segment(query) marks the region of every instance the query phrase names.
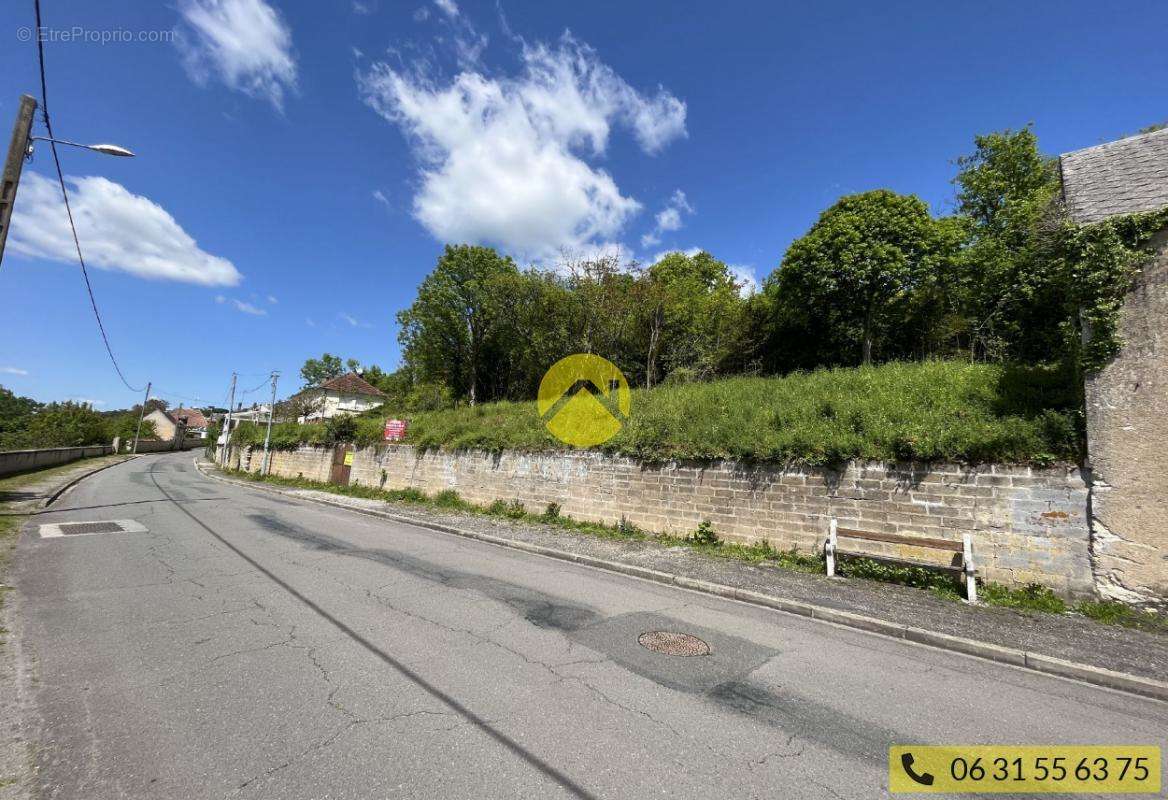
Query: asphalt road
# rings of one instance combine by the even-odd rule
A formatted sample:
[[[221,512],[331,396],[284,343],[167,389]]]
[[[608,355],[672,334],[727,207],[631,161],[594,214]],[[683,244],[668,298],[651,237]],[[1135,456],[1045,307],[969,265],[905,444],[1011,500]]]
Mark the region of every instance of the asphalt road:
[[[196,472],[189,453],[143,457],[98,473],[62,498],[57,511],[35,518],[20,542],[14,571],[22,656],[35,677],[35,707],[24,725],[35,746],[40,793],[52,798],[542,798],[563,797],[872,798],[886,794],[888,745],[895,743],[1168,743],[1168,705],[400,524],[215,482]],[[638,644],[639,634],[654,630],[687,632],[709,644],[711,655],[686,658],[653,653]],[[133,519],[145,531],[40,537],[43,523]]]

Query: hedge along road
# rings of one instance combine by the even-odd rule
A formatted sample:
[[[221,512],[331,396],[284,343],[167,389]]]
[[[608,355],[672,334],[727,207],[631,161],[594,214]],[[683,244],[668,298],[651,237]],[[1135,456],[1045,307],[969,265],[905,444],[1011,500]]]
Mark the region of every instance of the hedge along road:
[[[893,743],[1166,743],[1168,704],[1032,673],[426,530],[211,481],[196,472],[186,453],[142,457],[96,474],[27,526],[14,569],[19,644],[38,680],[24,731],[35,745],[40,792],[47,797],[646,797],[874,797],[887,785],[887,749]],[[708,645],[711,654],[687,657],[654,653],[637,642],[649,630],[690,634]],[[146,531],[39,537],[40,524],[133,519]]]

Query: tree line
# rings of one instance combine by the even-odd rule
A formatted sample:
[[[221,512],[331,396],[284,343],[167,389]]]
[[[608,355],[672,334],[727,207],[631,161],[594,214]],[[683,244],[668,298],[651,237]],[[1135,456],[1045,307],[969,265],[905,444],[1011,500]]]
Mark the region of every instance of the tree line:
[[[934,215],[920,198],[882,189],[841,197],[791,246],[757,293],[748,293],[727,264],[708,252],[669,254],[650,266],[624,263],[616,256],[570,260],[550,268],[521,268],[488,246],[448,245],[409,307],[397,314],[404,365],[393,374],[369,367],[364,377],[391,395],[391,405],[416,410],[451,404],[532,398],[546,369],[572,352],[597,353],[614,362],[633,385],[650,388],[661,383],[699,381],[737,374],[781,374],[820,367],[941,358],[1000,363],[1065,364],[1074,375],[1092,346],[1102,358],[1114,351],[1114,317],[1152,226],[1101,226],[1087,239],[1065,218],[1057,160],[1043,155],[1031,128],[975,136],[973,152],[956,160],[952,213]],[[1097,343],[1083,343],[1081,319],[1091,320]],[[340,358],[326,355],[332,368],[340,370]]]
[[[0,450],[30,449],[56,447],[72,447],[111,443],[115,437],[132,440],[137,428],[141,406],[103,412],[95,411],[91,404],[71,401],[44,403],[19,395],[0,385]],[[142,424],[141,435],[143,439],[156,438],[156,432],[152,422],[146,419]],[[146,414],[155,408],[167,409],[167,401],[152,399],[147,402]]]

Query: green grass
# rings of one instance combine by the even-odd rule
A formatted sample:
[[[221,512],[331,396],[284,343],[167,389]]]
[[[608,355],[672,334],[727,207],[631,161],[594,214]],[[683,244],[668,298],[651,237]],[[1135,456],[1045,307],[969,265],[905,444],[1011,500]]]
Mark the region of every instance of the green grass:
[[[542,514],[530,514],[519,501],[498,499],[486,507],[470,503],[450,489],[431,497],[415,489],[387,490],[363,486],[320,483],[300,478],[262,477],[252,473],[231,471],[232,475],[252,481],[327,492],[343,495],[555,526],[570,531],[611,540],[651,540],[668,547],[683,547],[708,557],[735,560],[810,574],[824,574],[825,564],[822,554],[777,550],[765,541],[749,544],[722,541],[709,523],[705,522],[688,537],[650,534],[624,521],[614,526],[575,520],[562,514],[558,505],[551,502]],[[1157,633],[1168,633],[1168,615],[1146,612],[1119,603],[1104,601],[1083,601],[1071,607],[1049,588],[1035,584],[1015,588],[993,583],[983,583],[979,589],[979,598],[986,604],[1025,612],[1062,614],[1071,611],[1105,624],[1116,624]],[[838,561],[838,573],[844,577],[903,585],[927,591],[943,600],[960,601],[964,596],[962,583],[943,571],[847,555]]]
[[[1073,610],[1077,613],[1105,624],[1114,624],[1159,633],[1168,633],[1168,613],[1139,609],[1114,601],[1099,600],[1101,601],[1083,601],[1074,606]]]
[[[775,378],[746,377],[633,391],[632,413],[621,431],[600,449],[650,460],[731,458],[822,465],[853,459],[1026,463],[1041,464],[1079,459],[1080,417],[1078,396],[1065,374],[1052,368],[970,364],[961,362],[931,361],[918,363],[893,363],[872,367],[827,369]],[[544,429],[533,402],[505,402],[411,414],[407,443],[424,448],[541,451],[566,449]],[[323,425],[275,425],[272,438],[277,447],[291,448],[301,443],[324,443]],[[356,443],[366,445],[381,442],[384,415],[357,419]],[[262,430],[243,427],[238,430],[239,443],[262,443]]]

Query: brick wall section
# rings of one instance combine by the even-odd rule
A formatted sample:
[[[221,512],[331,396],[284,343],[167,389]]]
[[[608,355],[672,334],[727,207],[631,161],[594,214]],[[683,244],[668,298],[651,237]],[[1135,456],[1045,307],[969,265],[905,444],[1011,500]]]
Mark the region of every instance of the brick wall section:
[[[737,464],[733,462],[648,464],[593,452],[545,453],[420,452],[409,446],[388,445],[356,451],[349,482],[390,489],[415,488],[430,494],[453,488],[464,500],[485,505],[497,499],[521,501],[532,513],[541,513],[550,501],[559,503],[565,516],[615,525],[623,517],[644,530],[686,535],[708,518],[722,538],[744,543],[767,539],[774,547],[808,552],[822,548],[832,514],[842,526],[880,532],[915,534],[959,540],[964,532],[971,532],[980,575],[1011,586],[1037,582],[1068,594],[1085,595],[1094,591],[1088,551],[1087,488],[1077,468],[1032,469],[1027,467],[934,465],[928,467],[856,461],[840,471]],[[327,481],[332,450],[306,447],[295,452],[275,454],[273,473]],[[885,552],[931,562],[945,557],[941,551],[889,546]],[[258,470],[260,457],[257,449],[250,467]]]
[[[1164,230],[1152,242],[1158,255],[1144,270],[1121,310],[1119,334],[1124,344],[1118,356],[1100,372],[1089,377],[1086,387],[1087,430],[1092,482],[1093,544],[1100,593],[1129,602],[1168,604],[1168,462],[1168,230]]]

